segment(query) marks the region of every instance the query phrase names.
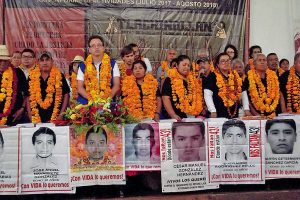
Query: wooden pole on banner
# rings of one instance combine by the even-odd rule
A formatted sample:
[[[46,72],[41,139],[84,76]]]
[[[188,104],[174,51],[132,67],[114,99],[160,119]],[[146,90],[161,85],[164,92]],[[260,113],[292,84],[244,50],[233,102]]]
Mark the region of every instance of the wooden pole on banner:
[[[246,13],[245,28],[245,32],[244,49],[244,61],[246,65],[248,63],[249,55],[249,46],[250,30],[250,1],[252,0],[246,0]]]

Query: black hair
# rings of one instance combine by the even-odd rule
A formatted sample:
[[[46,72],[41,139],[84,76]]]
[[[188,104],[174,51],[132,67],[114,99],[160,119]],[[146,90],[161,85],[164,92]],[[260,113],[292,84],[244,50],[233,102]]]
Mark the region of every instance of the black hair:
[[[93,35],[89,37],[88,42],[88,46],[91,47],[90,44],[91,40],[95,39],[99,39],[102,43],[103,46],[104,44],[104,39],[99,35]]]
[[[223,56],[228,56],[229,58],[229,55],[227,53],[223,52],[219,54],[218,54],[216,58],[215,57],[215,61],[214,66],[219,66],[220,58]]]
[[[106,140],[106,144],[107,142],[107,134],[104,128],[99,128],[96,130],[94,126],[92,127],[87,131],[85,139],[85,143],[87,144],[87,140],[90,135],[90,134],[95,133],[102,133],[104,136]]]
[[[225,52],[230,48],[234,50],[234,58],[233,56],[232,60],[238,58],[238,52],[237,48],[233,45],[231,44],[229,44],[225,47],[224,52],[224,53],[228,54]]]
[[[285,60],[286,61],[289,63],[290,62],[286,59],[284,58],[280,60],[279,64],[280,68],[282,64]]]
[[[0,132],[0,141],[2,145],[3,148],[4,145],[4,141],[3,136],[1,130]]]
[[[297,136],[296,129],[296,124],[294,120],[292,119],[273,119],[271,120],[267,120],[265,127],[266,135],[268,135],[268,132],[272,125],[276,124],[277,123],[282,123],[290,125],[294,131]]]
[[[170,67],[172,68],[178,66],[177,65],[177,58],[175,58],[170,61]],[[174,65],[175,63],[175,66]]]
[[[246,127],[244,122],[240,120],[236,120],[232,119],[234,120],[229,120],[224,123],[223,122],[222,129],[222,136],[224,139],[224,136],[227,130],[231,127],[239,127],[243,132],[246,138]]]
[[[254,49],[260,48],[258,49],[260,49],[260,53],[262,53],[262,48],[261,47],[257,45],[254,45],[250,47],[249,50],[249,57],[252,58],[254,58],[252,56]]]
[[[127,45],[131,47],[131,48],[138,47],[138,45],[134,43],[131,43]]]
[[[21,52],[21,55],[23,55],[23,53],[27,52],[31,53],[33,58],[35,58],[35,53],[32,49],[26,48]]]
[[[53,137],[54,146],[56,143],[56,136],[53,130],[47,127],[41,127],[36,131],[35,131],[32,137],[32,144],[35,145],[36,137],[42,134],[46,134],[54,136]]]
[[[294,64],[296,61],[300,56],[300,52],[299,52],[295,54],[294,59]]]
[[[145,73],[147,71],[147,67],[144,61],[140,60],[137,60],[133,62],[132,67],[132,71],[134,67],[134,65],[139,64],[141,64],[145,70]]]
[[[126,55],[127,55],[134,52],[133,51],[133,50],[131,46],[127,45],[128,46],[123,47],[120,53],[121,58],[122,58]]]
[[[154,131],[153,127],[149,124],[145,123],[141,123],[137,124],[134,128],[132,134],[133,139],[134,138],[136,137],[136,133],[141,130],[149,130],[150,132],[150,156],[152,156],[152,148],[155,144],[154,135]]]
[[[205,131],[205,127],[203,122],[174,122],[172,125],[172,136],[174,139],[174,136],[178,127],[185,126],[198,126],[200,128],[200,132],[203,138],[204,138]]]
[[[180,55],[178,56],[176,62],[178,66],[181,61],[182,63],[182,61],[187,59],[190,60],[190,58],[186,55]]]
[[[269,57],[274,55],[277,56],[277,54],[275,53],[269,53],[267,56],[268,59]]]

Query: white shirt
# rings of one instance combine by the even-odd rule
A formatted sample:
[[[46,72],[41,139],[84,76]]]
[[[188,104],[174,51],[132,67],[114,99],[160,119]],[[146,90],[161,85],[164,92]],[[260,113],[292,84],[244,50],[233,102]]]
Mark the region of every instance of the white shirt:
[[[147,67],[147,72],[152,72],[152,67],[150,62],[148,58],[143,58],[143,60],[145,63]]]
[[[120,77],[120,73],[119,68],[117,63],[116,61],[113,69],[113,77]],[[84,74],[81,69],[80,67],[79,67],[77,75],[77,80],[84,81]],[[97,78],[99,81],[99,78],[100,74],[99,74],[101,62],[94,65],[96,67],[97,73]]]

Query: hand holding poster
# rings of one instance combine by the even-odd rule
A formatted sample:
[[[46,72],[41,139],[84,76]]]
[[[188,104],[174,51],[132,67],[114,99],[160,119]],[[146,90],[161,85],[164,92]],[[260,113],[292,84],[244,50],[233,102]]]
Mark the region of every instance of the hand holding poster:
[[[264,153],[262,145],[260,121],[223,120],[225,121],[212,121],[208,122],[208,129],[207,133],[208,141],[208,174],[210,183],[235,184],[249,184],[253,183],[260,184],[264,184]]]
[[[70,185],[69,166],[69,127],[39,127],[35,128],[21,128],[22,142],[22,149],[21,153],[22,163],[21,188],[21,193],[73,193],[75,192]]]
[[[104,185],[121,184],[125,184],[125,176],[124,143],[124,129],[120,127],[120,131],[116,133],[109,131],[105,128],[96,127],[92,126],[86,131],[77,134],[74,130],[70,136],[71,144],[71,182],[72,186]]]
[[[300,178],[300,164],[299,166],[300,158],[300,141],[297,136],[297,134],[299,131],[300,124],[299,123],[299,117],[294,116],[292,117],[287,117],[286,115],[285,119],[275,119],[264,121],[264,126],[266,141],[266,178]]]
[[[200,190],[207,189],[218,188],[218,185],[207,185],[206,176],[206,159],[205,155],[206,150],[205,139],[205,128],[203,122],[176,122],[172,123],[160,123],[160,132],[161,161],[162,181],[162,192],[179,192]]]
[[[20,147],[19,142],[20,141],[19,134],[19,129],[17,128],[7,128],[3,129],[0,129],[0,194],[17,194],[18,192],[19,180],[19,174],[20,160],[18,155],[19,147]]]
[[[147,171],[160,170],[160,151],[159,140],[158,123],[151,123],[153,124],[145,123],[141,123],[137,124],[130,124],[126,125],[125,130],[126,140],[125,138],[126,162],[126,171]]]

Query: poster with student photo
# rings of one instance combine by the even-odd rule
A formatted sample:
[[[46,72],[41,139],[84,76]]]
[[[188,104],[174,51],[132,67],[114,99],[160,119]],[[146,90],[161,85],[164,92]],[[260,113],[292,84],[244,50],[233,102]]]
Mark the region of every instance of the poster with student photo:
[[[20,140],[19,128],[4,128],[0,130],[0,195],[9,194],[16,194],[18,193],[19,181],[19,173],[20,161],[18,153],[19,152],[20,144],[19,142]]]
[[[265,139],[266,161],[266,178],[300,178],[300,140],[299,136],[300,130],[300,116],[285,116],[275,119],[262,121],[263,127],[263,131]]]
[[[182,192],[212,189],[218,188],[217,184],[208,185],[206,178],[206,171],[207,173],[205,148],[206,144],[205,131],[205,126],[204,122],[176,122],[172,123],[160,123],[159,126],[160,143],[161,163],[162,188],[162,192]]]
[[[160,155],[159,136],[158,123],[140,123],[138,124],[127,124],[125,127],[125,150],[126,160],[125,158],[126,166],[126,171],[149,171],[160,170]]]
[[[21,193],[27,194],[40,193],[73,193],[76,191],[70,186],[69,161],[69,127],[51,127],[43,126],[45,127],[25,128],[20,128],[21,136],[21,161],[22,165],[21,170]]]
[[[259,120],[252,120],[244,121],[236,119],[232,119],[228,120],[224,119],[223,121],[211,121],[207,122],[208,154],[207,152],[208,162],[208,178],[210,183],[229,184],[264,184],[265,182],[264,148],[262,144],[262,135],[261,125]]]
[[[118,132],[114,132],[103,126],[89,126],[84,130],[76,132],[75,129],[71,129],[70,137],[71,147],[70,145],[71,181],[71,186],[108,185],[124,184],[126,183],[125,172],[124,137],[124,128],[120,126]]]

